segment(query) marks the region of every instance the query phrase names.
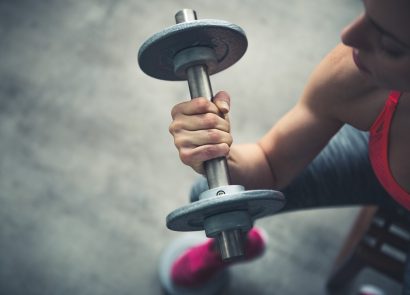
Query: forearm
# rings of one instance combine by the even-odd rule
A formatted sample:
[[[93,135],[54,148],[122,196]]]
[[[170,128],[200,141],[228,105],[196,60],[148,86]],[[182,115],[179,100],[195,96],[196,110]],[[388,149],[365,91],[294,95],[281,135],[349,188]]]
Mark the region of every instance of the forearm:
[[[271,189],[275,187],[275,179],[266,156],[258,143],[248,144],[232,145],[228,157],[228,164],[231,176],[232,184],[239,184],[245,186],[246,189]]]

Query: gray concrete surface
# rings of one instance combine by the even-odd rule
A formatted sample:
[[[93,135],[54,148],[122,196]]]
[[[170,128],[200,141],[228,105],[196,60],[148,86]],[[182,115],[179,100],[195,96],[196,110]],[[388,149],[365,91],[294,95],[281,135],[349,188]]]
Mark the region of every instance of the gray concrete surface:
[[[174,12],[185,7],[196,8],[200,17],[228,20],[243,27],[249,38],[249,50],[238,64],[212,78],[214,90],[225,89],[231,93],[233,99],[231,118],[235,142],[255,141],[297,100],[313,67],[339,40],[339,31],[362,10],[359,1],[332,0],[243,1],[129,0],[39,1],[0,0],[0,294],[91,294],[161,294],[156,268],[160,251],[173,239],[181,235],[165,229],[165,216],[172,210],[187,203],[187,193],[196,174],[180,163],[168,129],[171,107],[189,96],[185,83],[162,82],[146,76],[137,68],[137,50],[144,40],[152,34],[172,24]],[[257,223],[266,229],[270,237],[269,249],[263,259],[233,268],[233,278],[227,294],[325,294],[323,286],[334,258],[357,210],[353,208],[293,213],[265,219]],[[389,294],[397,294],[398,286],[383,278],[375,280],[390,288]]]

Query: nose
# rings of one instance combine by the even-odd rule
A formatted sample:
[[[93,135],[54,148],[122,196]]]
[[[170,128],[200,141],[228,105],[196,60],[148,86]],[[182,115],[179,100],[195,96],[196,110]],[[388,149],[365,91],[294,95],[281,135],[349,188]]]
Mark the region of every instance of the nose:
[[[371,50],[371,31],[369,26],[369,22],[366,19],[364,14],[362,14],[344,29],[341,34],[341,39],[344,44],[348,46],[364,50]]]

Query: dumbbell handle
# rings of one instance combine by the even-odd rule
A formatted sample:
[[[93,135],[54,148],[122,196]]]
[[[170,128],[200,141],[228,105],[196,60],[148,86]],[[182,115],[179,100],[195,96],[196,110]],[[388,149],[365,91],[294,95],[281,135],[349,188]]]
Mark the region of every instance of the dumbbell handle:
[[[211,100],[213,96],[208,74],[206,66],[200,65],[195,66],[187,68],[187,78],[191,96],[191,98],[202,97],[207,98]],[[226,157],[222,157],[209,160],[204,163],[204,168],[210,189],[223,186],[226,186],[230,184],[230,180]]]
[[[187,68],[186,72],[191,98],[204,97],[212,101],[213,93],[206,65],[195,65]],[[210,189],[218,187],[230,185],[230,177],[226,157],[222,157],[209,160],[204,163],[204,168]],[[183,9],[176,14],[175,18],[177,23],[195,20],[197,19],[195,11],[188,9]]]

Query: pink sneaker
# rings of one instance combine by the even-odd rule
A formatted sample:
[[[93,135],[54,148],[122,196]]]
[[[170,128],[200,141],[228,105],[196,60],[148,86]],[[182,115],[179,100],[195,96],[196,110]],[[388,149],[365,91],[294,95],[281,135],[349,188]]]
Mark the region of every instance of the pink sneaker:
[[[210,280],[215,275],[233,263],[231,262],[227,263],[222,261],[218,252],[215,248],[213,239],[209,239],[201,244],[193,247],[185,251],[173,264],[171,270],[171,280],[177,286],[189,288],[201,286]],[[262,255],[265,251],[266,235],[261,229],[253,228],[248,232],[245,247],[245,258],[239,262],[243,262],[252,260]]]
[[[379,287],[371,285],[362,285],[360,289],[358,295],[385,295],[385,293]]]

